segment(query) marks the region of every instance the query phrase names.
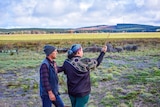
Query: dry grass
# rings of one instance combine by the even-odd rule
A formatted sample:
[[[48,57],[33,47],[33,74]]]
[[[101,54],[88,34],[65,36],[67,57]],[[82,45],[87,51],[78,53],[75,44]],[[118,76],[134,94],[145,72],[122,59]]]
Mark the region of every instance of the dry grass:
[[[19,41],[30,40],[28,41],[32,40],[30,41],[37,40],[55,40],[59,39],[57,40],[73,39],[100,39],[117,38],[160,38],[160,33],[155,33],[151,32],[153,33],[86,33],[70,34],[22,34],[4,35],[0,35],[0,40],[10,40],[14,41],[14,40]]]

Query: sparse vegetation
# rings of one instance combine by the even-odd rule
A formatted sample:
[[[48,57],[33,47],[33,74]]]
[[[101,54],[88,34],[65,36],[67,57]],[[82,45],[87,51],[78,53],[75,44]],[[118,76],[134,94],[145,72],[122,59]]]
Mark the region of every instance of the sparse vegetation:
[[[0,82],[1,86],[0,93],[0,107],[10,106],[11,107],[23,106],[30,107],[38,107],[42,104],[38,94],[39,74],[38,72],[40,63],[45,56],[42,50],[43,44],[49,43],[54,45],[54,43],[59,47],[69,46],[73,43],[81,43],[84,47],[94,44],[102,46],[107,41],[111,41],[112,43],[117,45],[125,43],[133,43],[138,44],[139,47],[137,51],[134,52],[130,51],[125,51],[118,53],[106,53],[102,63],[97,69],[91,71],[91,76],[92,88],[91,97],[88,106],[91,107],[146,107],[156,107],[160,106],[160,53],[160,39],[156,39],[152,38],[148,39],[143,39],[94,39],[94,41],[88,42],[88,41],[93,39],[75,39],[74,41],[64,40],[50,40],[46,41],[46,40],[37,43],[37,41],[10,41],[10,45],[19,46],[19,53],[11,55],[8,53],[0,53]],[[67,94],[66,77],[62,72],[60,75],[59,73],[60,90],[61,96],[64,101],[66,105],[71,105]],[[62,54],[59,54],[56,60],[58,65],[62,65],[66,57],[66,53]],[[95,58],[96,56],[100,53],[84,53],[86,57]],[[4,41],[0,43],[2,47],[2,45],[6,45],[9,41]],[[36,46],[40,46],[39,50],[38,52]]]

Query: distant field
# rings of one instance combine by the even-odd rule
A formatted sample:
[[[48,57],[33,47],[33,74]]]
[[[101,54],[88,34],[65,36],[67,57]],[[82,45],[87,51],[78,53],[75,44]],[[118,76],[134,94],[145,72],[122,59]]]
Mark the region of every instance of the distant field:
[[[94,44],[103,45],[108,42],[111,42],[117,44],[119,40],[120,41],[126,41],[124,40],[131,41],[139,41],[141,40],[145,42],[152,41],[157,41],[157,43],[160,39],[160,32],[158,33],[151,33],[147,32],[149,33],[87,33],[67,34],[22,34],[0,35],[0,47],[15,47],[31,49],[32,48],[39,48],[41,49],[43,45],[47,44],[51,44],[57,47],[68,47],[71,45],[76,43],[83,44],[83,46],[90,46]]]
[[[5,40],[9,41],[7,40],[16,41],[24,41],[41,40],[53,40],[51,39],[55,40],[58,39],[56,40],[71,39],[98,39],[115,38],[160,38],[160,33],[86,33],[84,34],[81,33],[77,34],[22,34],[4,35],[0,35],[0,40],[5,41]]]

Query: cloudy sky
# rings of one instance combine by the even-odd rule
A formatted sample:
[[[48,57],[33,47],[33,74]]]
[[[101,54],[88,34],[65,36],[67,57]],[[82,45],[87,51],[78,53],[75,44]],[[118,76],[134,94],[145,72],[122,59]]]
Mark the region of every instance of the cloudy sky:
[[[0,28],[33,28],[75,28],[87,26],[100,25],[114,25],[118,23],[132,23],[149,25],[153,25],[160,26],[160,0],[0,0]]]

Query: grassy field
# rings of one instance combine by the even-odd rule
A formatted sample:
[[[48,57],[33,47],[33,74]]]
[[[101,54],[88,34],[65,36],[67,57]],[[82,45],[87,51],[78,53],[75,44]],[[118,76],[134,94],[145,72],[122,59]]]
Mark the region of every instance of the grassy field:
[[[138,51],[134,52],[126,52],[126,51],[119,53],[106,53],[102,63],[97,69],[92,71],[91,74],[92,89],[91,96],[89,102],[88,107],[160,107],[159,97],[160,99],[159,87],[160,89],[160,71],[157,65],[160,60],[160,44],[153,45],[152,43],[148,42],[144,47],[140,47]],[[39,66],[42,60],[46,56],[42,53],[38,53],[34,51],[29,50],[21,50],[18,55],[16,54],[12,55],[5,53],[0,53],[0,82],[1,86],[0,93],[2,95],[0,98],[0,107],[23,107],[21,106],[28,107],[40,107],[41,103],[40,98],[38,94],[38,86],[39,82],[38,80],[39,76],[38,71]],[[66,105],[70,105],[70,100],[68,99],[65,74],[61,73],[59,74],[60,90],[61,96],[65,104]],[[57,61],[58,65],[62,65],[64,60],[66,57],[66,53],[64,54],[58,54],[56,61]],[[84,53],[85,57],[93,58],[97,57],[99,53]]]
[[[80,43],[84,46],[89,46],[93,44],[102,45],[107,41],[112,41],[112,43],[116,45],[120,45],[124,43],[133,43],[138,45],[138,50],[134,52],[130,51],[126,51],[113,53],[106,53],[106,54],[101,64],[98,68],[91,72],[92,91],[88,106],[89,107],[160,107],[160,53],[160,33],[122,33],[108,34],[73,34],[69,35],[65,34],[41,35],[0,35],[0,42],[1,46],[8,46],[8,44],[20,47],[18,54],[0,53],[0,82],[1,86],[0,91],[0,107],[41,107],[41,100],[38,94],[39,74],[39,67],[41,62],[45,56],[42,46],[46,43],[62,47],[63,46],[69,46],[74,43]],[[62,73],[59,74],[60,90],[61,96],[65,104],[66,105],[70,105],[70,101],[68,98],[66,83],[66,76]],[[66,59],[66,53],[58,54],[56,61],[58,65],[62,65],[64,60]],[[100,53],[84,53],[85,57],[93,58],[97,57]],[[39,47],[41,51],[37,51],[36,47]]]
[[[134,38],[134,41],[138,41],[141,39],[143,39],[145,43],[146,41],[147,43],[148,39],[159,39],[160,37],[160,33],[158,32],[156,33],[150,32],[146,33],[88,33],[82,34],[84,33],[70,34],[22,34],[4,35],[0,35],[0,47],[5,47],[3,46],[12,47],[16,47],[14,46],[21,48],[36,48],[34,47],[43,48],[41,47],[45,44],[49,44],[53,45],[57,47],[68,47],[73,44],[78,43],[83,44],[81,45],[86,46],[96,44],[103,45],[107,42],[112,41],[110,42],[126,41],[133,41]],[[144,40],[145,39],[147,40]]]
[[[100,39],[104,38],[102,39],[115,38],[160,38],[160,33],[86,33],[84,34],[79,33],[75,34],[23,34],[7,35],[0,35],[0,40],[12,40],[19,41],[17,40],[24,41],[41,40],[52,40],[50,39],[54,40],[59,39],[57,40],[73,39]]]

